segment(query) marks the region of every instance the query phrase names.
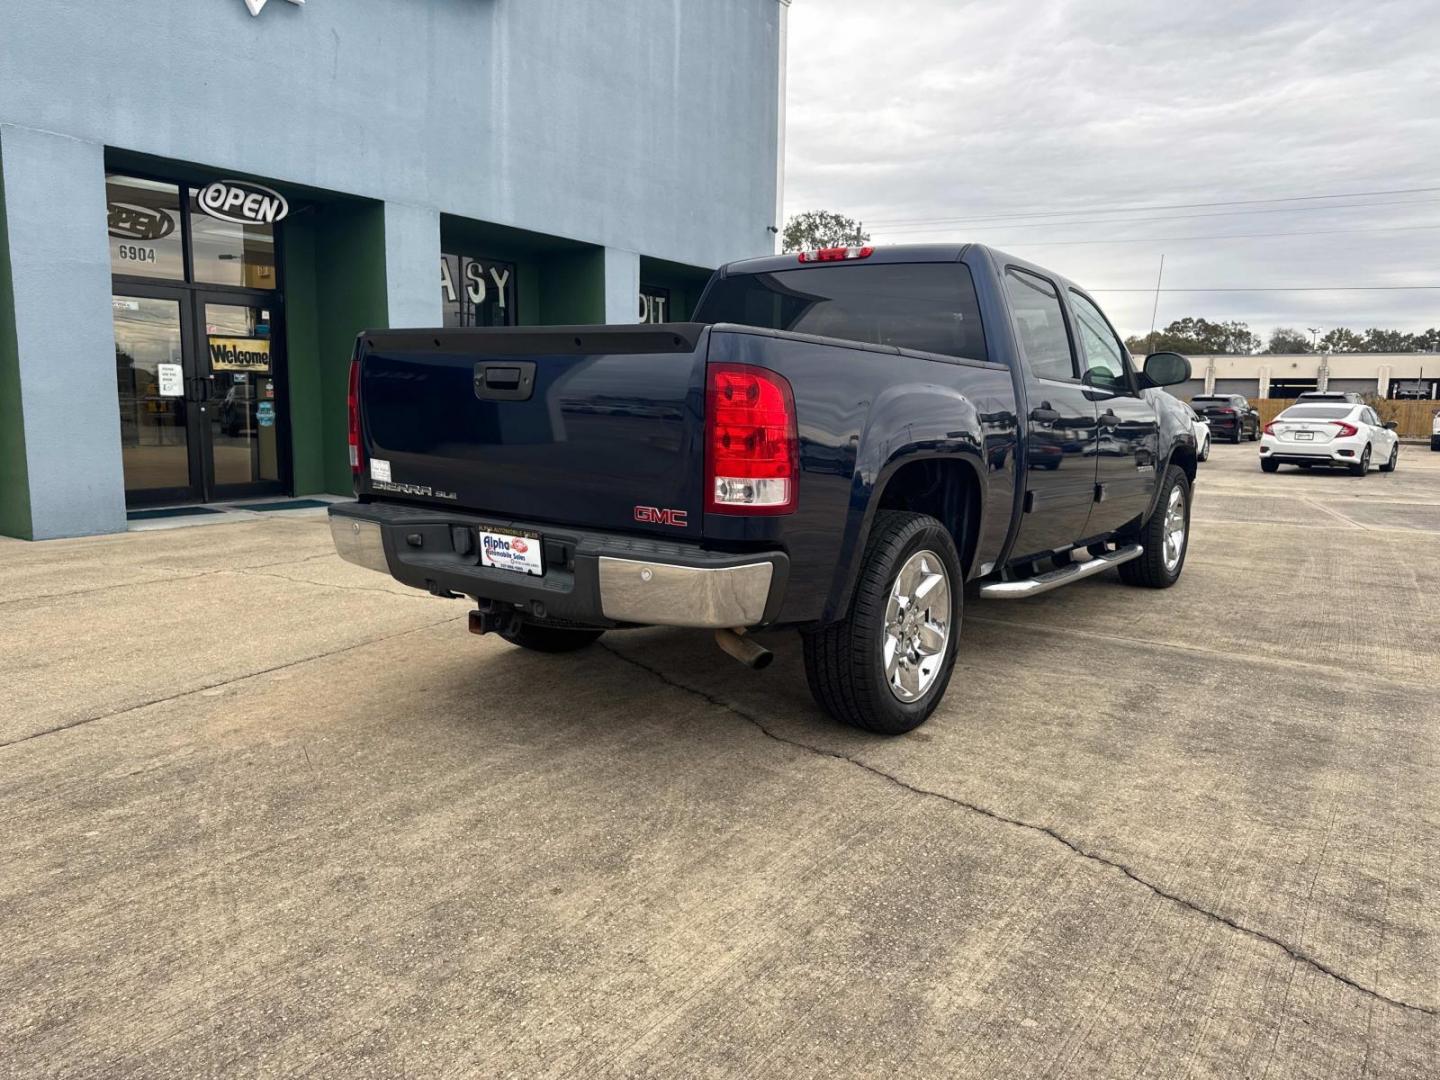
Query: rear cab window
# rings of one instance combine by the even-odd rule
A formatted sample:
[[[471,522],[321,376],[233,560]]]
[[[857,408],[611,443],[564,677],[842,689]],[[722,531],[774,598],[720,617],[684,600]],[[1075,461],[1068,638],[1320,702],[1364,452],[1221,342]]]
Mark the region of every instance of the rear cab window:
[[[945,356],[985,361],[989,359],[974,286],[969,268],[958,262],[800,266],[788,270],[732,275],[712,283],[692,317],[696,322],[725,322],[920,351]]]

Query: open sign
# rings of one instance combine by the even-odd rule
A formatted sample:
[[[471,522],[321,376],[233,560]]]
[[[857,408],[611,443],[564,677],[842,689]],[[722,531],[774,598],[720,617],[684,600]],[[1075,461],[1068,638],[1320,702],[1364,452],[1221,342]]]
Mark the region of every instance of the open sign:
[[[119,239],[142,241],[161,240],[174,232],[175,223],[171,216],[163,210],[124,202],[108,202],[108,231],[110,236]]]
[[[261,185],[238,180],[216,180],[198,191],[196,196],[197,204],[209,216],[233,223],[263,225],[274,224],[288,215],[288,204],[285,198],[277,192]]]

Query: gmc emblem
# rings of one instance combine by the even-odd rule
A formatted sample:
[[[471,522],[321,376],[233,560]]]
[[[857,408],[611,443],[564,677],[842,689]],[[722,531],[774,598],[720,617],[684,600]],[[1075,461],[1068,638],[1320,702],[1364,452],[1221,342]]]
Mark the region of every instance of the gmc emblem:
[[[686,511],[643,506],[634,506],[634,518],[637,522],[648,523],[653,523],[676,527],[688,527],[687,519],[688,515]]]

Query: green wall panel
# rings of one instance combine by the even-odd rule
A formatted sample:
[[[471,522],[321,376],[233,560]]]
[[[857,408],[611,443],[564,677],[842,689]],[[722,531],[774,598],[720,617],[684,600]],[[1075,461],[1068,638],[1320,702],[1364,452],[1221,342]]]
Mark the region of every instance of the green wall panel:
[[[21,397],[18,342],[16,331],[3,180],[0,175],[0,534],[28,539],[32,538],[32,522]]]
[[[346,398],[349,365],[356,335],[362,330],[387,325],[383,206],[376,203],[336,203],[319,205],[286,223],[284,264],[294,483],[296,494],[323,492],[346,495],[353,490],[348,462]]]

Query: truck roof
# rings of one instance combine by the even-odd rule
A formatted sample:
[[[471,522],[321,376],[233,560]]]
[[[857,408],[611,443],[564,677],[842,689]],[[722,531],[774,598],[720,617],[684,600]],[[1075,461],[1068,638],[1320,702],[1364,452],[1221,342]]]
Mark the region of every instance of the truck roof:
[[[1086,291],[1075,282],[1052,270],[986,245],[970,243],[873,245],[872,254],[861,260],[839,260],[828,263],[805,263],[806,266],[934,262],[959,262],[970,250],[987,252],[997,267],[1016,266],[1028,269],[1059,282],[1063,286]],[[741,260],[722,265],[716,273],[721,277],[737,274],[765,273],[793,269],[799,265],[797,251]]]
[[[863,260],[867,263],[957,262],[972,245],[967,243],[951,244],[912,244],[873,246],[873,253]],[[797,251],[746,259],[725,264],[719,269],[722,275],[772,272],[794,268],[798,264]],[[806,265],[827,265],[818,263]]]

